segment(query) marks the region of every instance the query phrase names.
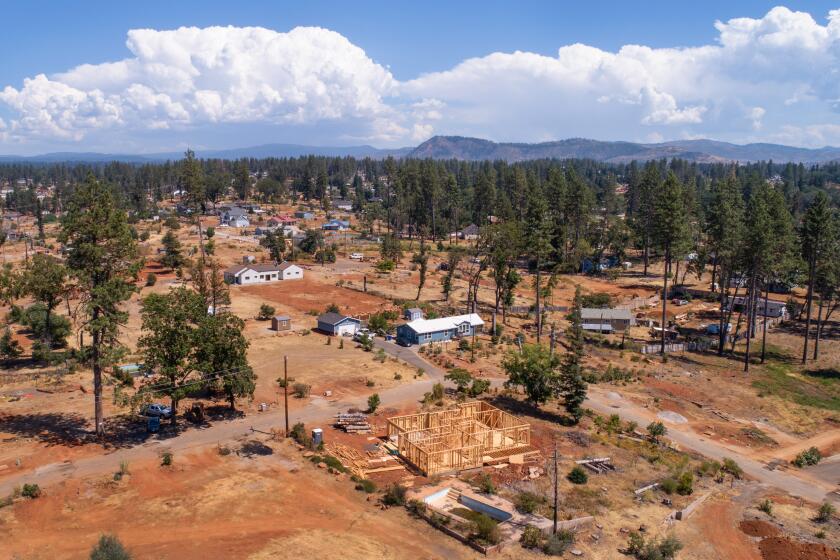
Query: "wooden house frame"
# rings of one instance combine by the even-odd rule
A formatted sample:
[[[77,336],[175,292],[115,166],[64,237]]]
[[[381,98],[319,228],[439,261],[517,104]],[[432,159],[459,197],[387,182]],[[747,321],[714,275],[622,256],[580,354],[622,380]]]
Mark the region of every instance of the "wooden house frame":
[[[483,401],[473,401],[459,404],[454,408],[440,411],[399,416],[388,419],[388,436],[395,440],[399,453],[407,460],[428,476],[441,473],[480,467],[485,463],[514,455],[532,452],[530,445],[530,425],[511,415]]]

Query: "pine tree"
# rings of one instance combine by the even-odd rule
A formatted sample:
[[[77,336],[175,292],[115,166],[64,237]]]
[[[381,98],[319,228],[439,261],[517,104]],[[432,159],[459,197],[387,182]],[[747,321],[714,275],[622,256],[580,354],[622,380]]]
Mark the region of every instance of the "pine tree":
[[[89,175],[86,181],[76,189],[66,206],[59,241],[72,248],[67,259],[67,266],[81,291],[81,310],[85,317],[85,328],[91,334],[90,359],[93,370],[96,432],[100,437],[104,435],[102,403],[102,369],[113,363],[120,345],[118,339],[119,329],[127,320],[128,314],[121,308],[135,290],[134,281],[139,268],[136,243],[132,236],[125,212],[119,208],[111,190]]]
[[[557,394],[563,398],[566,411],[570,414],[575,424],[579,421],[583,414],[582,405],[586,398],[587,392],[587,384],[583,377],[584,342],[581,315],[581,295],[580,286],[577,285],[572,310],[568,318],[571,323],[566,331],[567,352],[560,368],[560,374],[557,380]]]
[[[20,345],[12,336],[11,331],[7,325],[1,338],[0,339],[0,358],[7,360],[14,359],[20,356],[22,352]]]
[[[802,363],[806,363],[808,355],[808,347],[812,315],[812,306],[818,267],[826,257],[827,242],[830,240],[831,212],[827,195],[820,190],[808,208],[803,220],[801,234],[803,257],[808,265],[808,287],[806,299],[806,319],[805,334],[803,346]],[[836,258],[835,254],[829,258]]]
[[[51,337],[52,333],[51,323],[53,312],[58,305],[67,290],[67,269],[61,262],[49,255],[38,253],[31,259],[26,268],[23,280],[25,292],[36,301],[43,303],[46,309],[45,326],[43,340],[48,349],[52,347]]]
[[[732,169],[724,180],[715,182],[712,189],[711,200],[707,214],[708,234],[710,246],[710,251],[713,255],[712,286],[713,291],[717,283],[719,290],[719,312],[720,316],[718,354],[723,355],[729,320],[731,313],[727,295],[729,283],[740,263],[744,233],[744,205],[735,171]]]
[[[181,243],[171,229],[163,237],[162,242],[164,249],[164,255],[161,259],[161,264],[173,270],[180,268],[184,263],[184,258],[181,252]]]
[[[662,296],[662,324],[661,353],[665,355],[666,332],[667,324],[668,278],[671,273],[671,265],[674,258],[684,254],[689,240],[687,223],[688,219],[684,205],[683,187],[674,173],[670,171],[655,201],[654,212],[654,238],[664,252],[663,289]]]
[[[196,344],[193,355],[196,370],[200,371],[204,379],[215,385],[224,392],[227,397],[231,410],[235,410],[236,398],[253,397],[255,386],[256,376],[247,359],[248,342],[243,335],[244,321],[229,312],[221,312],[214,315],[205,316],[199,321],[196,333]]]
[[[428,256],[424,238],[421,236],[419,252],[415,254],[412,260],[413,263],[418,265],[419,271],[418,291],[415,299],[419,301],[421,293],[425,283],[428,265]]]

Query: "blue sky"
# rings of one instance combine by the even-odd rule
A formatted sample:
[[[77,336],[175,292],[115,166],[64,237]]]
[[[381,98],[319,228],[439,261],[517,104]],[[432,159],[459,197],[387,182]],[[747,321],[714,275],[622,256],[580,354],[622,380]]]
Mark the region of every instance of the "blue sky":
[[[536,141],[573,136],[648,141],[705,136],[738,142],[769,141],[812,146],[840,143],[837,107],[840,14],[832,24],[827,17],[840,3],[800,2],[773,10],[776,4],[765,2],[412,2],[109,2],[4,2],[0,52],[0,153],[35,153],[47,150],[157,151],[192,146],[223,148],[277,141],[329,145],[368,143],[382,146],[411,145],[437,133],[473,135],[499,140]],[[172,32],[183,26],[211,29],[200,35]],[[153,30],[134,39],[131,48],[126,43],[130,29]],[[324,28],[287,36],[297,26]],[[268,34],[242,32],[251,25],[266,28]],[[197,56],[210,66],[189,65]]]

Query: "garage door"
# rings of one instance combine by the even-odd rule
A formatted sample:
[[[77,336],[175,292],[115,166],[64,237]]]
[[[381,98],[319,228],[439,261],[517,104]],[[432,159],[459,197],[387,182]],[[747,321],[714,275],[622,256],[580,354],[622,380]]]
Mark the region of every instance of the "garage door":
[[[352,336],[356,331],[356,325],[351,323],[351,324],[340,325],[338,328],[338,333],[336,334],[343,335],[347,334]]]

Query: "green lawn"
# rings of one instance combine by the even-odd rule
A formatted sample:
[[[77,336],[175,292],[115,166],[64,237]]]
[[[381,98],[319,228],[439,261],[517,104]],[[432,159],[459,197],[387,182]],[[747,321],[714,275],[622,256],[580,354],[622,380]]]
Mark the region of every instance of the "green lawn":
[[[768,362],[753,382],[753,386],[764,394],[774,395],[801,405],[816,408],[835,411],[840,411],[840,370],[812,370],[798,371],[789,363],[772,363]]]

